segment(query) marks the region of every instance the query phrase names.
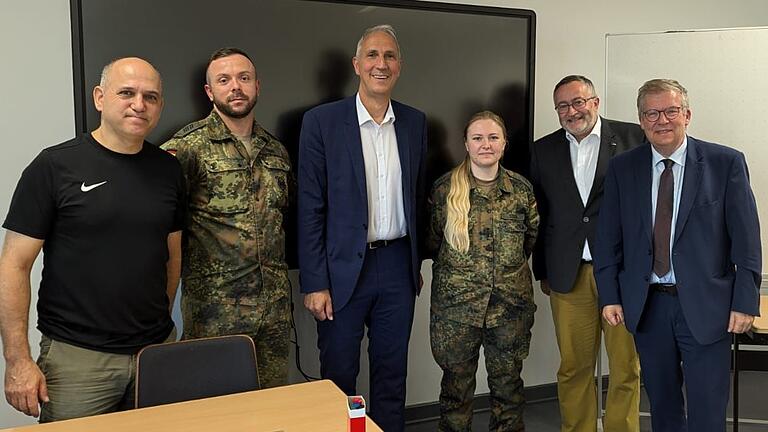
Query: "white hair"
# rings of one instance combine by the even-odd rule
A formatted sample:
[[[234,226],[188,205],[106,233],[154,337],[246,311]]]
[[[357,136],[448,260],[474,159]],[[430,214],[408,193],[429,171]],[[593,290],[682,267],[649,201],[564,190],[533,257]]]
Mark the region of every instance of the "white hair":
[[[395,41],[395,45],[397,46],[398,55],[402,60],[402,52],[394,29],[391,25],[385,24],[381,24],[371,27],[367,28],[363,33],[357,44],[355,54],[356,57],[360,55],[360,53],[364,40],[373,33],[382,32],[388,34]]]

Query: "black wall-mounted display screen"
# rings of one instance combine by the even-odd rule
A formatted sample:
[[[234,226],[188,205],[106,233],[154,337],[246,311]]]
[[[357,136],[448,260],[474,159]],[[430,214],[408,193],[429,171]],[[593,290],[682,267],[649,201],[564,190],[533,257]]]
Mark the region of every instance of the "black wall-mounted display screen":
[[[253,58],[262,89],[255,110],[256,119],[284,143],[295,161],[302,115],[306,110],[318,104],[354,94],[358,84],[351,62],[359,36],[366,27],[384,23],[395,26],[405,63],[392,98],[425,111],[429,122],[428,179],[432,181],[458,163],[465,153],[462,134],[467,117],[482,109],[492,109],[505,119],[509,141],[504,166],[527,175],[529,144],[532,138],[535,15],[533,11],[414,1],[220,0],[71,0],[73,32],[76,124],[79,132],[96,129],[99,119],[90,96],[103,66],[115,58],[135,55],[149,60],[162,74],[165,106],[158,126],[148,139],[155,144],[162,144],[184,125],[207,116],[212,107],[203,90],[205,66],[210,53],[223,46],[242,47]]]

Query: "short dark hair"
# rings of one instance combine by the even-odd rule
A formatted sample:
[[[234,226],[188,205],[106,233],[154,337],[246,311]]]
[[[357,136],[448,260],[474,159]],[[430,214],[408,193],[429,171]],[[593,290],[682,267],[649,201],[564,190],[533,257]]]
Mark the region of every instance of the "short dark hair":
[[[241,55],[247,58],[253,65],[253,61],[250,57],[244,50],[234,47],[224,47],[218,49],[212,53],[210,57],[206,66],[206,82],[207,80],[207,72],[209,68],[211,63],[216,60],[234,55]],[[255,63],[254,68],[255,70]]]
[[[591,92],[593,96],[597,96],[592,81],[586,77],[581,75],[568,75],[560,80],[556,85],[553,91],[553,95],[560,87],[573,82],[580,82],[587,86]]]

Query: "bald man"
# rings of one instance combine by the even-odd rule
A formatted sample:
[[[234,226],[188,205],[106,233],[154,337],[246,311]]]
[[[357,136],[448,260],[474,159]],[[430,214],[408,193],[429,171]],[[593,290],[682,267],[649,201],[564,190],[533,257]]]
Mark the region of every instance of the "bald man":
[[[17,410],[46,422],[122,410],[133,407],[135,356],[142,347],[176,337],[169,311],[179,279],[181,230],[183,221],[184,195],[182,170],[174,157],[143,140],[157,124],[163,105],[161,79],[154,67],[140,58],[122,58],[107,65],[93,93],[94,105],[101,115],[100,126],[92,132],[43,150],[25,169],[15,191],[3,227],[7,230],[0,260],[0,327],[6,364],[5,393],[7,401]],[[27,329],[31,290],[30,269],[42,249],[44,268],[39,290],[37,329],[43,334],[37,363],[31,357]]]

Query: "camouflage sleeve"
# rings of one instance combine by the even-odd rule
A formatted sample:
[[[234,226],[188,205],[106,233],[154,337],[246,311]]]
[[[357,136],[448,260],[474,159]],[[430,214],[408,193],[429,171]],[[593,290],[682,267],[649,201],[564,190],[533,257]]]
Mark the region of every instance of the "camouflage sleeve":
[[[445,219],[444,215],[445,207],[445,198],[439,191],[440,189],[436,184],[427,200],[427,205],[429,221],[426,231],[425,248],[425,259],[435,259],[439,251],[444,235],[444,229]]]
[[[531,188],[528,192],[526,219],[526,229],[524,245],[524,249],[526,257],[530,257],[536,243],[540,220],[535,195]]]
[[[175,156],[181,165],[184,176],[186,190],[189,197],[196,189],[201,177],[200,168],[196,152],[191,149],[186,140],[178,138],[172,138],[160,147]]]
[[[290,168],[287,174],[287,186],[288,208],[295,210],[297,202],[297,181],[295,167],[291,164],[291,160],[289,154],[284,146],[281,143],[280,150],[282,155],[284,159],[288,164]]]

